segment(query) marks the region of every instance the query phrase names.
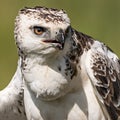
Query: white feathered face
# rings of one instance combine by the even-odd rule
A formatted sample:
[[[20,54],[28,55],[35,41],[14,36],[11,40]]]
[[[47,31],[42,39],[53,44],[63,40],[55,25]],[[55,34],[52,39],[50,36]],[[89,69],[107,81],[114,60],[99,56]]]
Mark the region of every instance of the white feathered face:
[[[15,33],[16,43],[20,50],[24,52],[25,53],[29,53],[46,54],[51,53],[64,48],[65,40],[68,33],[68,29],[70,25],[70,23],[69,19],[67,15],[63,10],[58,10],[49,8],[38,7],[40,8],[35,7],[37,8],[28,8],[22,9],[16,19],[15,29]]]

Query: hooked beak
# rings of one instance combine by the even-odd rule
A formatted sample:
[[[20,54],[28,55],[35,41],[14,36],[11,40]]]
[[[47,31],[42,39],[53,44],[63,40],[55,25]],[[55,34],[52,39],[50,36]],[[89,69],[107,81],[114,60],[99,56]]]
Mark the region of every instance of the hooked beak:
[[[55,38],[55,40],[43,40],[43,42],[48,43],[53,43],[57,45],[55,46],[61,50],[65,49],[64,48],[65,40],[68,36],[69,30],[70,32],[70,28],[69,26],[65,32],[61,29],[60,28],[59,32]]]
[[[65,36],[63,30],[60,30],[58,35],[56,37],[56,41],[58,41],[59,42],[58,47],[61,51],[64,47],[65,40]]]

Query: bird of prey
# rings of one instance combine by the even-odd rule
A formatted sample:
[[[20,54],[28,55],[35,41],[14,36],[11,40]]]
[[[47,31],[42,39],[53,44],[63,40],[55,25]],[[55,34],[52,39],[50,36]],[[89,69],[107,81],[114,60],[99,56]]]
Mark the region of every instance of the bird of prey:
[[[18,49],[19,57],[18,69],[10,84],[7,88],[0,92],[0,112],[0,120],[3,116],[3,120],[13,120],[11,119],[17,116],[21,117],[20,120],[87,120],[119,120],[120,118],[120,61],[113,51],[103,43],[98,41],[87,35],[77,31],[71,26],[70,20],[67,14],[64,10],[60,10],[52,8],[40,7],[39,6],[32,8],[25,8],[20,10],[15,23],[15,36],[16,44]],[[7,118],[8,114],[10,116]]]

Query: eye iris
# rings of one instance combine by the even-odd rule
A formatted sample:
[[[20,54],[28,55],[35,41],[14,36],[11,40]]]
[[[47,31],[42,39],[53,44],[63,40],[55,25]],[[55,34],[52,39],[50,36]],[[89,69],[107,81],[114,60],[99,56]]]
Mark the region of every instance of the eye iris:
[[[34,27],[34,33],[38,35],[41,35],[44,31],[45,30],[41,27]]]

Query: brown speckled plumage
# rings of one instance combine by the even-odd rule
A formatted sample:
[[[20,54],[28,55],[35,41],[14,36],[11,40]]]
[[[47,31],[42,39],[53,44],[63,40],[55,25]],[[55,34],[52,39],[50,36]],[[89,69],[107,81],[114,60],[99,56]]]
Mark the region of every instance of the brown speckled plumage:
[[[15,25],[15,31],[14,31],[16,43],[18,50],[19,59],[17,71],[9,86],[4,90],[0,92],[0,120],[14,120],[12,119],[19,120],[83,120],[120,120],[120,62],[119,58],[115,55],[111,49],[104,44],[83,33],[79,32],[73,28],[70,23],[70,20],[65,11],[52,8],[49,8],[37,6],[33,8],[26,7],[26,8],[20,10],[16,18]]]
[[[67,13],[63,10],[60,10],[52,8],[50,8],[35,6],[37,7],[31,8],[27,7],[21,10],[20,9],[20,14],[24,14],[28,16],[32,16],[34,13],[34,18],[37,19],[42,19],[46,21],[47,22],[52,22],[57,23],[58,21],[58,23],[62,22],[66,22],[66,20],[61,17],[64,13],[65,14]]]

